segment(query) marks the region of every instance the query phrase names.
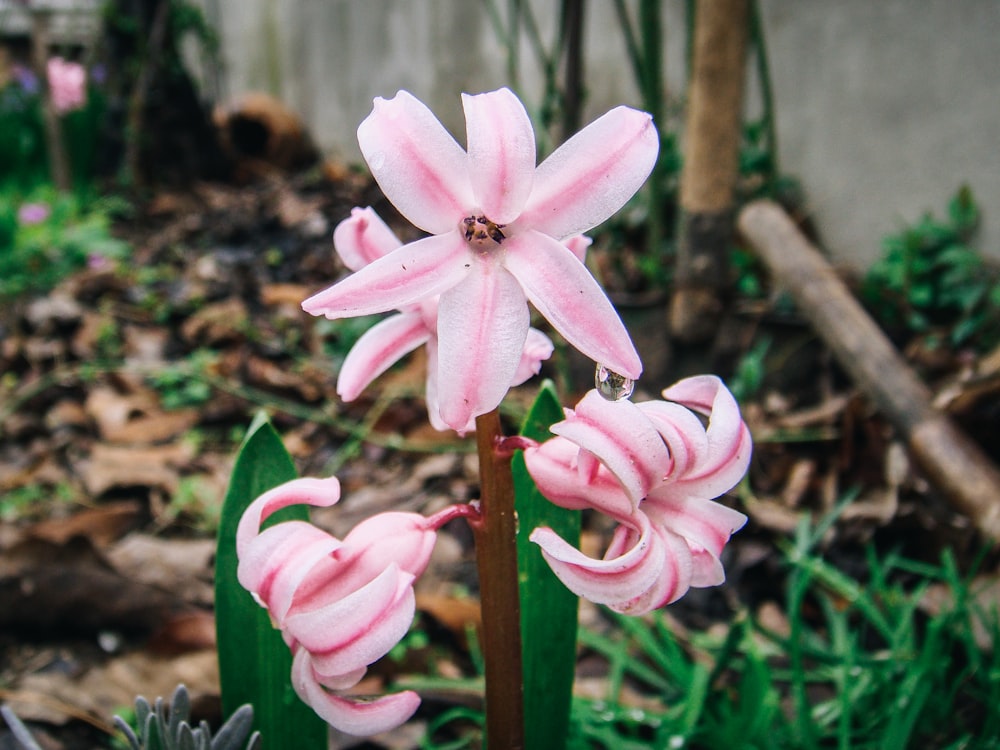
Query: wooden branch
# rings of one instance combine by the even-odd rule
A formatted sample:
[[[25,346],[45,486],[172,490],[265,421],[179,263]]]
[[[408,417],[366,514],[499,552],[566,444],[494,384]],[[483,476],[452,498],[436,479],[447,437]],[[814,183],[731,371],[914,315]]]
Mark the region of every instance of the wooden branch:
[[[720,295],[725,286],[728,255],[733,228],[733,197],[738,173],[749,0],[697,0],[694,21],[694,44],[684,142],[684,161],[680,190],[681,217],[679,228],[675,290],[670,313],[671,332],[679,340],[691,342],[705,341],[715,333],[722,310]]]
[[[932,394],[862,308],[833,269],[803,235],[781,207],[771,201],[757,201],[746,206],[739,215],[738,226],[776,280],[791,293],[800,311],[809,321],[859,387],[864,390],[900,433],[911,453],[931,481],[988,537],[1000,541],[1000,471],[979,448],[945,415],[932,406]]]

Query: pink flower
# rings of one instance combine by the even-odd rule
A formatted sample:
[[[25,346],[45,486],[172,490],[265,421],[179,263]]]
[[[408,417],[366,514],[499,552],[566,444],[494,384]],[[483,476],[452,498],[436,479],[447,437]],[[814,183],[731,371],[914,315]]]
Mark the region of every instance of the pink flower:
[[[408,720],[419,704],[419,698],[412,690],[368,700],[343,695],[361,680],[368,666],[386,654],[405,634],[415,614],[414,579],[424,571],[435,543],[435,530],[455,516],[467,513],[470,506],[453,506],[427,519],[414,513],[381,513],[360,523],[342,541],[303,521],[289,521],[261,530],[261,524],[276,511],[293,504],[329,506],[340,500],[340,483],[335,477],[324,479],[298,479],[279,486],[256,499],[243,514],[237,531],[238,579],[267,610],[293,653],[292,684],[299,697],[327,722],[350,735],[372,735],[395,727]]]
[[[47,78],[53,106],[57,113],[62,114],[84,107],[86,99],[86,72],[83,66],[77,63],[65,61],[62,57],[53,57],[47,61]]]
[[[400,309],[438,296],[436,370],[448,384],[437,393],[441,418],[454,429],[462,430],[473,417],[496,408],[516,376],[529,328],[528,300],[578,350],[624,375],[637,378],[642,367],[628,334],[600,286],[561,241],[596,226],[617,211],[642,184],[656,160],[659,140],[649,115],[626,107],[615,108],[572,138],[536,168],[534,134],[524,106],[508,88],[475,96],[463,95],[469,148],[463,150],[425,105],[403,90],[390,100],[376,99],[373,112],[358,128],[360,149],[384,193],[411,223],[433,235],[398,248],[302,303],[305,311],[333,319]]]
[[[438,297],[431,297],[414,304],[403,306],[398,313],[383,320],[363,334],[349,352],[340,370],[337,386],[338,395],[346,402],[352,401],[376,378],[406,354],[424,344],[428,347],[429,361],[426,390],[430,422],[436,429],[443,430],[449,428],[439,415],[439,392],[437,357]],[[339,224],[334,233],[335,248],[345,265],[354,272],[401,247],[402,243],[376,213],[369,207],[353,209],[350,217]],[[542,362],[550,357],[553,351],[552,341],[536,328],[529,328],[517,369],[509,386],[519,385],[538,373]],[[568,248],[582,261],[590,240],[582,235],[576,235],[565,242]],[[473,429],[475,421],[471,418],[460,431],[464,432]]]
[[[51,214],[51,209],[47,204],[36,202],[28,202],[20,205],[18,209],[18,221],[21,225],[26,226],[36,225],[45,221]]]
[[[559,506],[575,509],[596,509],[619,522],[603,560],[590,559],[547,528],[536,528],[529,538],[538,544],[554,572],[574,593],[623,613],[641,614],[679,599],[690,588],[717,585],[725,580],[720,555],[727,540],[747,521],[745,515],[711,500],[737,484],[747,469],[751,451],[751,436],[728,389],[714,376],[697,376],[680,381],[663,392],[665,400],[640,403],[606,401],[595,390],[588,393],[563,421],[551,427],[556,437],[524,451],[527,466],[541,493]],[[698,414],[709,420],[705,427]]]

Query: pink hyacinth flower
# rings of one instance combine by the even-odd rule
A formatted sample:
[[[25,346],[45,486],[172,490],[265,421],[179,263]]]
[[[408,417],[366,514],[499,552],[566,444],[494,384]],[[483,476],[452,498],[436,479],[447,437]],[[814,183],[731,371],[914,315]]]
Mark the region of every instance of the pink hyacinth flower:
[[[399,309],[398,313],[384,319],[363,334],[348,353],[339,373],[337,385],[337,393],[346,403],[354,400],[376,378],[408,353],[425,344],[428,348],[429,360],[426,389],[429,417],[432,425],[439,430],[448,429],[438,412],[437,322],[438,314],[438,297],[433,297]],[[339,223],[334,232],[334,244],[340,258],[349,269],[357,271],[378,259],[398,249],[403,244],[371,207],[353,209],[350,217]],[[534,328],[529,328],[517,369],[509,386],[518,386],[539,373],[542,363],[552,355],[554,345],[545,334]],[[582,263],[590,240],[582,235],[575,235],[564,242]],[[461,432],[471,431],[475,424],[471,417]]]
[[[62,114],[82,108],[86,101],[86,70],[81,64],[67,61],[60,57],[54,57],[47,60],[46,73],[53,107],[57,113]]]
[[[397,512],[379,514],[360,523],[342,541],[304,521],[289,521],[261,530],[261,524],[276,511],[293,504],[331,506],[340,499],[340,483],[333,477],[326,479],[298,479],[279,486],[256,499],[245,512],[237,529],[238,579],[266,609],[293,653],[292,684],[298,696],[330,724],[351,735],[372,735],[405,723],[419,705],[419,698],[412,690],[368,700],[345,695],[364,675],[368,666],[383,656],[406,634],[415,614],[414,580],[426,567],[435,542],[435,529],[455,514],[454,508],[427,519],[417,514]]]
[[[717,586],[725,579],[720,557],[727,540],[747,521],[745,515],[712,500],[736,485],[747,470],[752,446],[751,436],[732,395],[716,376],[697,376],[680,381],[663,392],[665,400],[640,403],[606,401],[595,390],[588,393],[563,421],[551,427],[556,437],[524,451],[527,467],[542,494],[559,506],[575,509],[594,509],[615,519],[619,524],[601,561],[588,557],[547,528],[536,528],[529,538],[539,545],[552,570],[574,593],[626,614],[641,614],[677,600],[691,587]],[[698,415],[708,418],[705,426]]]
[[[658,137],[649,115],[623,106],[610,111],[561,146],[536,169],[534,132],[522,103],[506,88],[476,96],[463,95],[467,132],[467,150],[460,146],[425,105],[403,90],[390,100],[375,99],[373,111],[357,131],[361,150],[381,190],[409,221],[432,236],[404,245],[302,303],[305,311],[333,319],[400,309],[438,296],[436,370],[449,385],[437,393],[441,418],[448,425],[461,431],[473,417],[496,408],[516,375],[529,331],[529,301],[572,346],[617,372],[636,379],[642,366],[628,334],[602,289],[563,241],[606,220],[633,195],[650,173],[658,152]]]

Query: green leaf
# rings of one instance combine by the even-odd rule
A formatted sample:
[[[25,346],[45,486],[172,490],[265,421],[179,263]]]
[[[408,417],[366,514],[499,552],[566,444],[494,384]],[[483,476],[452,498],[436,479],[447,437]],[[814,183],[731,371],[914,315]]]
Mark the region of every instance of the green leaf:
[[[581,525],[581,512],[563,509],[546,500],[538,491],[527,471],[523,456],[519,454],[514,457],[513,467],[518,523],[518,563],[520,583],[522,646],[524,682],[525,750],[557,750],[565,746],[568,730],[576,655],[578,598],[563,585],[551,571],[537,546],[527,539],[534,528],[547,525],[571,544],[578,545]],[[551,437],[549,426],[565,418],[552,381],[545,381],[525,420],[521,435],[541,441]]]
[[[266,612],[237,581],[236,530],[241,516],[250,503],[264,492],[296,477],[296,470],[276,431],[263,413],[254,418],[238,454],[222,511],[217,545],[215,587],[216,622],[223,710],[227,717],[246,702],[254,707],[254,725],[270,750],[312,750],[326,746],[328,729],[325,723],[295,695],[290,683],[291,655],[279,632],[274,629]],[[308,520],[308,508],[299,504],[273,514],[266,525],[289,520]]]

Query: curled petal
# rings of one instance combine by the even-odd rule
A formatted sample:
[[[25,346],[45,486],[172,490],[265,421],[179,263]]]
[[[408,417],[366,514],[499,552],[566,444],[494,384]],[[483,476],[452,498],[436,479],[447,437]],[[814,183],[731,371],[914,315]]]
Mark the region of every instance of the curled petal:
[[[627,331],[605,293],[578,258],[562,244],[539,232],[528,231],[508,237],[502,246],[506,249],[505,267],[516,277],[528,299],[559,333],[574,347],[587,356],[632,379],[638,379],[642,370],[641,362]]]
[[[532,189],[535,167],[535,139],[531,122],[520,100],[506,87],[495,91],[477,95],[462,95],[467,127],[469,169],[476,204],[495,223],[508,224],[518,217]]]
[[[662,571],[660,575],[649,588],[633,599],[609,605],[616,611],[633,616],[641,615],[677,600],[686,593],[691,584],[692,570],[692,555],[683,539],[668,530],[654,527],[654,535],[661,541],[664,558]],[[614,544],[608,553],[611,554],[614,549]]]
[[[620,483],[609,470],[599,465],[593,473],[582,479],[577,467],[577,460],[580,450],[577,445],[562,437],[555,437],[539,445],[527,448],[523,453],[529,473],[542,495],[558,506],[573,510],[596,509],[624,523],[628,522],[633,512],[633,504]]]
[[[510,386],[516,386],[525,382],[540,372],[542,362],[550,358],[555,348],[550,338],[540,331],[534,328],[529,328],[522,352],[520,361]]]
[[[604,115],[568,140],[546,159],[536,170],[534,187],[518,223],[559,239],[588,230],[606,220],[626,203],[643,183],[655,164],[659,147],[659,139],[650,115],[627,107],[617,107]]]
[[[337,393],[346,403],[354,400],[371,382],[408,353],[427,341],[433,333],[428,328],[421,314],[416,311],[390,316],[366,331],[349,351],[340,370],[337,383]]]
[[[320,507],[332,506],[340,500],[340,484],[335,476],[324,479],[302,478],[287,482],[263,494],[250,504],[242,516],[237,528],[236,539],[237,555],[242,557],[248,544],[258,535],[261,524],[273,513],[291,505],[302,504]]]
[[[402,244],[392,231],[371,207],[361,208],[357,207],[352,209],[350,217],[340,222],[334,230],[334,246],[343,263],[352,271],[356,271],[399,248]]]
[[[383,512],[364,520],[352,529],[344,539],[342,548],[336,557],[345,562],[356,560],[362,563],[382,566],[392,563],[398,565],[401,570],[415,577],[422,574],[428,563],[436,541],[436,531],[421,514],[407,512]]]
[[[662,572],[665,558],[662,541],[652,530],[648,518],[641,512],[636,512],[633,522],[637,533],[631,546],[613,557],[597,560],[589,557],[567,543],[548,527],[541,527],[534,530],[528,539],[540,546],[544,557],[555,574],[571,591],[593,602],[612,606],[624,604],[638,597],[654,585]]]
[[[675,486],[668,486],[653,493],[643,506],[655,527],[667,529],[685,540],[693,556],[692,586],[699,587],[719,585],[726,579],[720,557],[723,549],[733,533],[743,527],[747,519],[744,514],[716,502],[682,494]]]
[[[312,654],[314,670],[323,675],[337,675],[356,670],[374,662],[386,654],[405,634],[413,619],[415,608],[412,586],[413,576],[400,570],[395,564],[391,564],[367,584],[345,596],[336,598],[320,607],[307,611],[293,611],[284,622],[287,633]]]
[[[578,404],[572,416],[552,426],[552,432],[569,440],[595,456],[616,477],[635,506],[646,496],[651,488],[662,479],[664,468],[669,465],[670,456],[660,435],[638,407],[628,400],[614,402],[606,400],[595,390],[590,390]]]
[[[267,529],[246,546],[239,558],[237,573],[240,584],[255,595],[259,602],[267,608],[272,619],[280,625],[293,603],[304,579],[313,572],[318,563],[329,556],[341,546],[341,542],[325,532],[303,521],[288,521]]]
[[[399,91],[393,99],[375,98],[373,111],[358,128],[358,141],[363,155],[375,179],[386,196],[412,224],[432,234],[441,234],[457,228],[457,223],[474,204],[468,169],[468,158],[465,152],[426,106],[406,91]]]
[[[529,314],[520,284],[497,263],[476,260],[470,274],[459,284],[441,295],[438,308],[438,400],[441,419],[453,429],[460,430],[467,426],[471,417],[489,412],[500,403],[512,383],[520,361],[529,326]]]
[[[705,459],[701,461],[686,475],[679,478],[691,493],[710,498],[719,496],[737,484],[746,472],[752,449],[752,440],[749,430],[740,415],[739,408],[734,398],[719,378],[707,374],[685,379],[662,391],[664,398],[680,403],[707,416],[710,420],[706,431],[708,450]]]
[[[704,460],[709,451],[707,435],[704,427],[696,414],[681,404],[662,401],[647,401],[636,405],[655,427],[670,453],[671,462],[668,470],[670,479],[682,479],[694,467]]]
[[[329,692],[319,683],[307,651],[299,649],[293,661],[291,683],[297,695],[315,710],[320,717],[340,731],[356,736],[367,736],[390,730],[401,725],[413,715],[420,703],[419,697],[411,690],[370,700],[344,698]]]
[[[305,300],[302,304],[303,310],[314,315],[324,315],[330,319],[368,315],[402,308],[441,293],[457,284],[469,273],[471,262],[468,246],[457,230],[438,236],[431,236],[405,245],[373,262],[330,287]]]

